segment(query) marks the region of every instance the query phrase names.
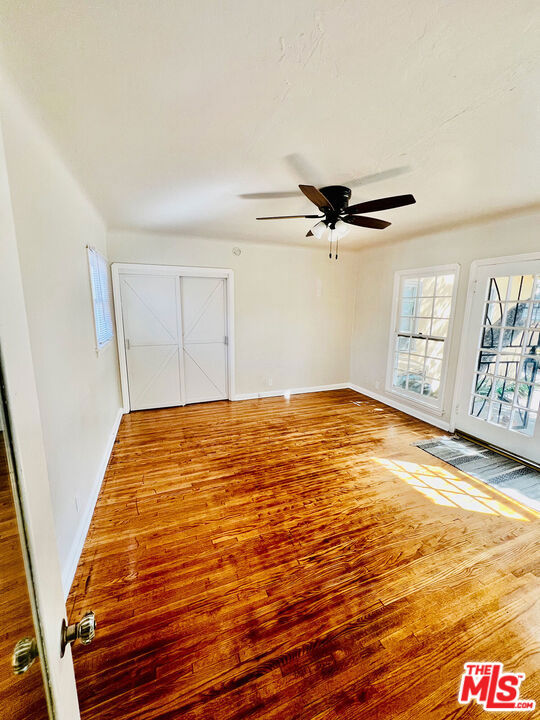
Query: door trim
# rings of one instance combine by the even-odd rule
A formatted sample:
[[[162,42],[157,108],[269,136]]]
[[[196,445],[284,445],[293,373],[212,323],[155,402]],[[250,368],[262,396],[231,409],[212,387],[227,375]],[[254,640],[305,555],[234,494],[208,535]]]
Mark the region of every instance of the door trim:
[[[466,347],[471,314],[474,295],[480,269],[486,266],[533,261],[540,261],[540,252],[506,256],[502,256],[491,258],[481,259],[473,261],[470,266],[466,301],[461,332],[459,347],[459,351],[452,402],[452,408],[450,420],[450,428],[452,432],[456,429],[457,410],[462,389],[466,380],[466,370],[465,363]]]
[[[128,263],[112,263],[111,271],[116,329],[121,385],[123,412],[127,414],[131,410],[129,394],[127,364],[125,349],[125,338],[122,311],[120,288],[120,275],[125,274],[177,275],[179,277],[209,277],[222,278],[226,280],[226,313],[228,345],[227,350],[228,400],[235,400],[235,376],[234,369],[235,365],[234,306],[234,273],[232,269],[218,268]]]

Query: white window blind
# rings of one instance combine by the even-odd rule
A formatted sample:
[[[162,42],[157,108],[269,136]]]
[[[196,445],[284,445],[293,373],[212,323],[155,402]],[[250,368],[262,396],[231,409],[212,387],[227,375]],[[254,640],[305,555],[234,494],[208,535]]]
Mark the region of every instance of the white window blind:
[[[111,309],[111,297],[108,268],[107,260],[98,252],[93,248],[87,247],[92,294],[95,331],[97,347],[99,349],[105,346],[113,337],[113,329]]]

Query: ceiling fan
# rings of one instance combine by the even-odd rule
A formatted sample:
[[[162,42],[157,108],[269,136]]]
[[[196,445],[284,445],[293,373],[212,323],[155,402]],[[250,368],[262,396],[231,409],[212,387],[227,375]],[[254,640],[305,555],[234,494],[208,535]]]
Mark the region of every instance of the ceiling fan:
[[[363,202],[351,206],[347,205],[352,194],[350,188],[338,185],[322,187],[318,190],[315,186],[302,184],[298,187],[310,201],[316,205],[322,214],[258,217],[257,220],[264,220],[302,218],[320,220],[308,232],[306,237],[313,236],[320,240],[328,229],[329,233],[330,247],[329,257],[332,257],[333,244],[335,243],[334,257],[338,257],[338,240],[348,233],[350,229],[347,225],[354,225],[374,229],[384,229],[392,223],[380,219],[364,216],[359,214],[386,210],[413,204],[417,201],[412,194],[400,195]]]

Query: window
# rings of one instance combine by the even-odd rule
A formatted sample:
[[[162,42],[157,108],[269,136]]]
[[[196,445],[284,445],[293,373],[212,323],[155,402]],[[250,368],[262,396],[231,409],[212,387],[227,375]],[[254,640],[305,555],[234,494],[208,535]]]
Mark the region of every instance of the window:
[[[469,413],[474,417],[529,436],[533,435],[540,403],[540,275],[516,275],[490,278],[487,295],[484,306],[483,324],[478,350],[472,400]]]
[[[390,390],[440,410],[446,363],[448,339],[453,311],[456,286],[457,266],[397,273],[390,361]]]
[[[94,248],[87,247],[91,283],[93,307],[96,341],[98,350],[104,347],[113,338],[113,329],[111,313],[111,298],[107,260],[99,253]]]

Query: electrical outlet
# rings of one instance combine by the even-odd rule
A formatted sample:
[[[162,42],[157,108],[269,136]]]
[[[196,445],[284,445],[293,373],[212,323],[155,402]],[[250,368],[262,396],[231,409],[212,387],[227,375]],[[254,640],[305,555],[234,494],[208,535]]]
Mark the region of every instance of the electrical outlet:
[[[380,380],[376,380],[375,382],[375,386],[378,391],[381,387],[381,382]]]
[[[273,383],[273,378],[269,376],[268,378],[267,376],[267,385],[268,387],[272,387]]]
[[[74,498],[75,506],[78,514],[80,511],[80,503],[79,496],[76,494]]]

